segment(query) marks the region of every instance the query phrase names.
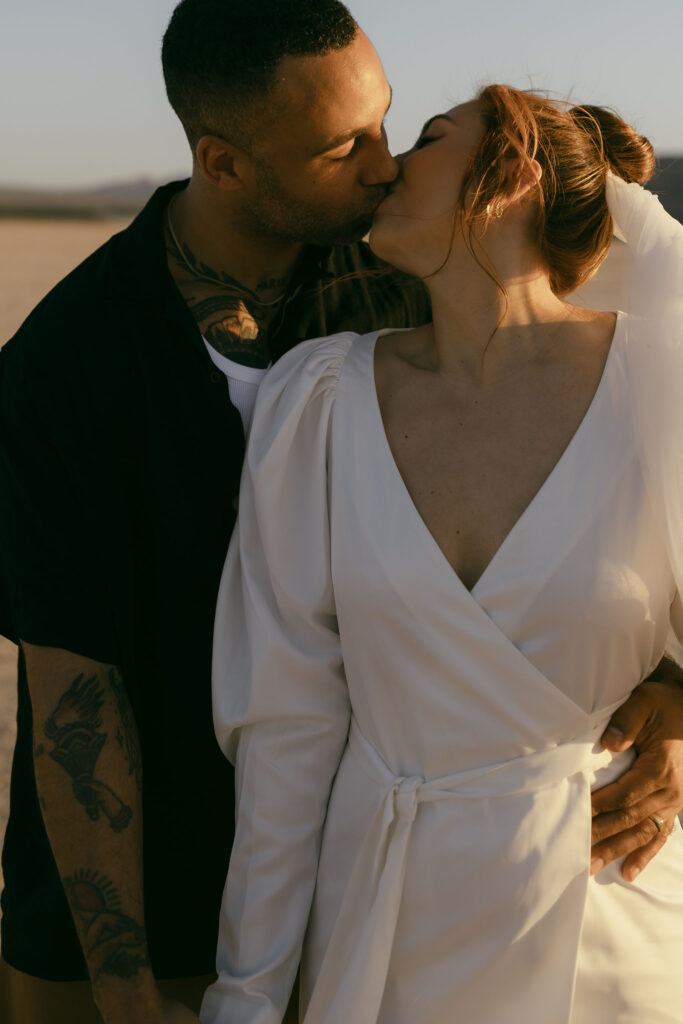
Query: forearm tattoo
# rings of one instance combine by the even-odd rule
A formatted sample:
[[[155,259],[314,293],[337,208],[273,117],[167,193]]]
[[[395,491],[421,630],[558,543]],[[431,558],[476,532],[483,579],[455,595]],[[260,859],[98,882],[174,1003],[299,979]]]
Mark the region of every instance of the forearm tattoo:
[[[64,888],[82,939],[84,954],[87,960],[92,981],[96,982],[103,974],[121,978],[129,978],[135,976],[141,968],[149,966],[145,932],[144,927],[122,911],[120,894],[115,884],[105,876],[86,870],[81,870],[74,875],[63,879]]]
[[[121,801],[109,786],[94,777],[95,765],[107,737],[106,733],[100,730],[102,725],[100,712],[104,702],[104,691],[96,675],[86,679],[81,672],[75,679],[45,722],[44,735],[55,745],[48,755],[64,768],[73,779],[73,791],[76,798],[85,808],[90,820],[97,821],[103,813],[113,831],[120,832],[127,827],[132,816],[132,809]]]
[[[142,768],[141,753],[137,735],[137,731],[121,676],[117,669],[113,668],[109,672],[109,682],[121,720],[121,725],[116,734],[116,738],[120,747],[125,748],[128,763],[129,775],[133,775],[138,791],[142,791]]]

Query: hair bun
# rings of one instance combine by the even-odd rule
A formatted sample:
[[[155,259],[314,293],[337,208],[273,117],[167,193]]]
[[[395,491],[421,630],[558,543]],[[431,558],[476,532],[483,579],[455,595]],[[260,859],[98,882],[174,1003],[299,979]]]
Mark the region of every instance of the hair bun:
[[[647,138],[638,134],[634,128],[608,109],[598,106],[587,105],[573,107],[570,112],[576,123],[591,137],[612,171],[627,182],[646,183],[651,177],[655,168],[655,157],[653,147]]]

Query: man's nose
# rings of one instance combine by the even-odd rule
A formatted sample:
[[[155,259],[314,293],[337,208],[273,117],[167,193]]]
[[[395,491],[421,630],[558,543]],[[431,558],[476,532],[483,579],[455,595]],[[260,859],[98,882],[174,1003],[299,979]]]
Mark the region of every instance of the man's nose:
[[[382,137],[374,142],[368,149],[367,159],[362,178],[363,184],[370,186],[390,183],[394,181],[398,174],[399,168],[397,162],[391,154],[387,145],[386,138]]]

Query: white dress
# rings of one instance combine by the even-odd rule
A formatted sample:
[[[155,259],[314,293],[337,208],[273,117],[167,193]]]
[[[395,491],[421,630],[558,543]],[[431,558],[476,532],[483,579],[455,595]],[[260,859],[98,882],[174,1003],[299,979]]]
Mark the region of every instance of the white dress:
[[[601,382],[586,416],[554,469],[470,593],[460,581],[419,516],[397,469],[385,436],[374,385],[373,358],[376,335],[345,334],[299,345],[269,372],[257,400],[241,492],[240,519],[223,575],[216,622],[214,696],[218,741],[237,765],[239,806],[236,841],[223,902],[218,957],[219,979],[205,997],[201,1020],[217,1024],[275,1024],[281,1020],[303,948],[301,1020],[311,1024],[670,1024],[683,1021],[683,840],[680,827],[633,885],[623,881],[616,863],[589,879],[590,791],[625,771],[629,756],[603,752],[597,741],[612,712],[659,661],[665,647],[676,586],[644,487],[633,432],[627,362],[628,319],[621,315]]]

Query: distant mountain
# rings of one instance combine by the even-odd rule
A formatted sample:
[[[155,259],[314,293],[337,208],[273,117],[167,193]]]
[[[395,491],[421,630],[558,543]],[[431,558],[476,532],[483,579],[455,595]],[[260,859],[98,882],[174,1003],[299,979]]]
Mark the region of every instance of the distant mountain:
[[[0,216],[48,218],[86,218],[91,219],[121,215],[134,215],[142,208],[154,191],[163,181],[146,178],[141,178],[130,181],[85,189],[59,189],[43,190],[0,185]],[[178,178],[187,176],[181,173]]]
[[[51,190],[27,189],[19,187],[0,186],[0,216],[69,218],[96,218],[114,216],[131,216],[139,211],[162,181],[146,178],[141,178],[130,181],[87,189]],[[663,155],[658,158],[658,167],[649,187],[658,194],[664,207],[675,217],[683,223],[683,156],[671,156]],[[182,173],[175,177],[183,178]]]
[[[683,156],[678,156],[662,156],[658,158],[658,168],[649,186],[659,197],[662,204],[669,213],[683,223]]]

